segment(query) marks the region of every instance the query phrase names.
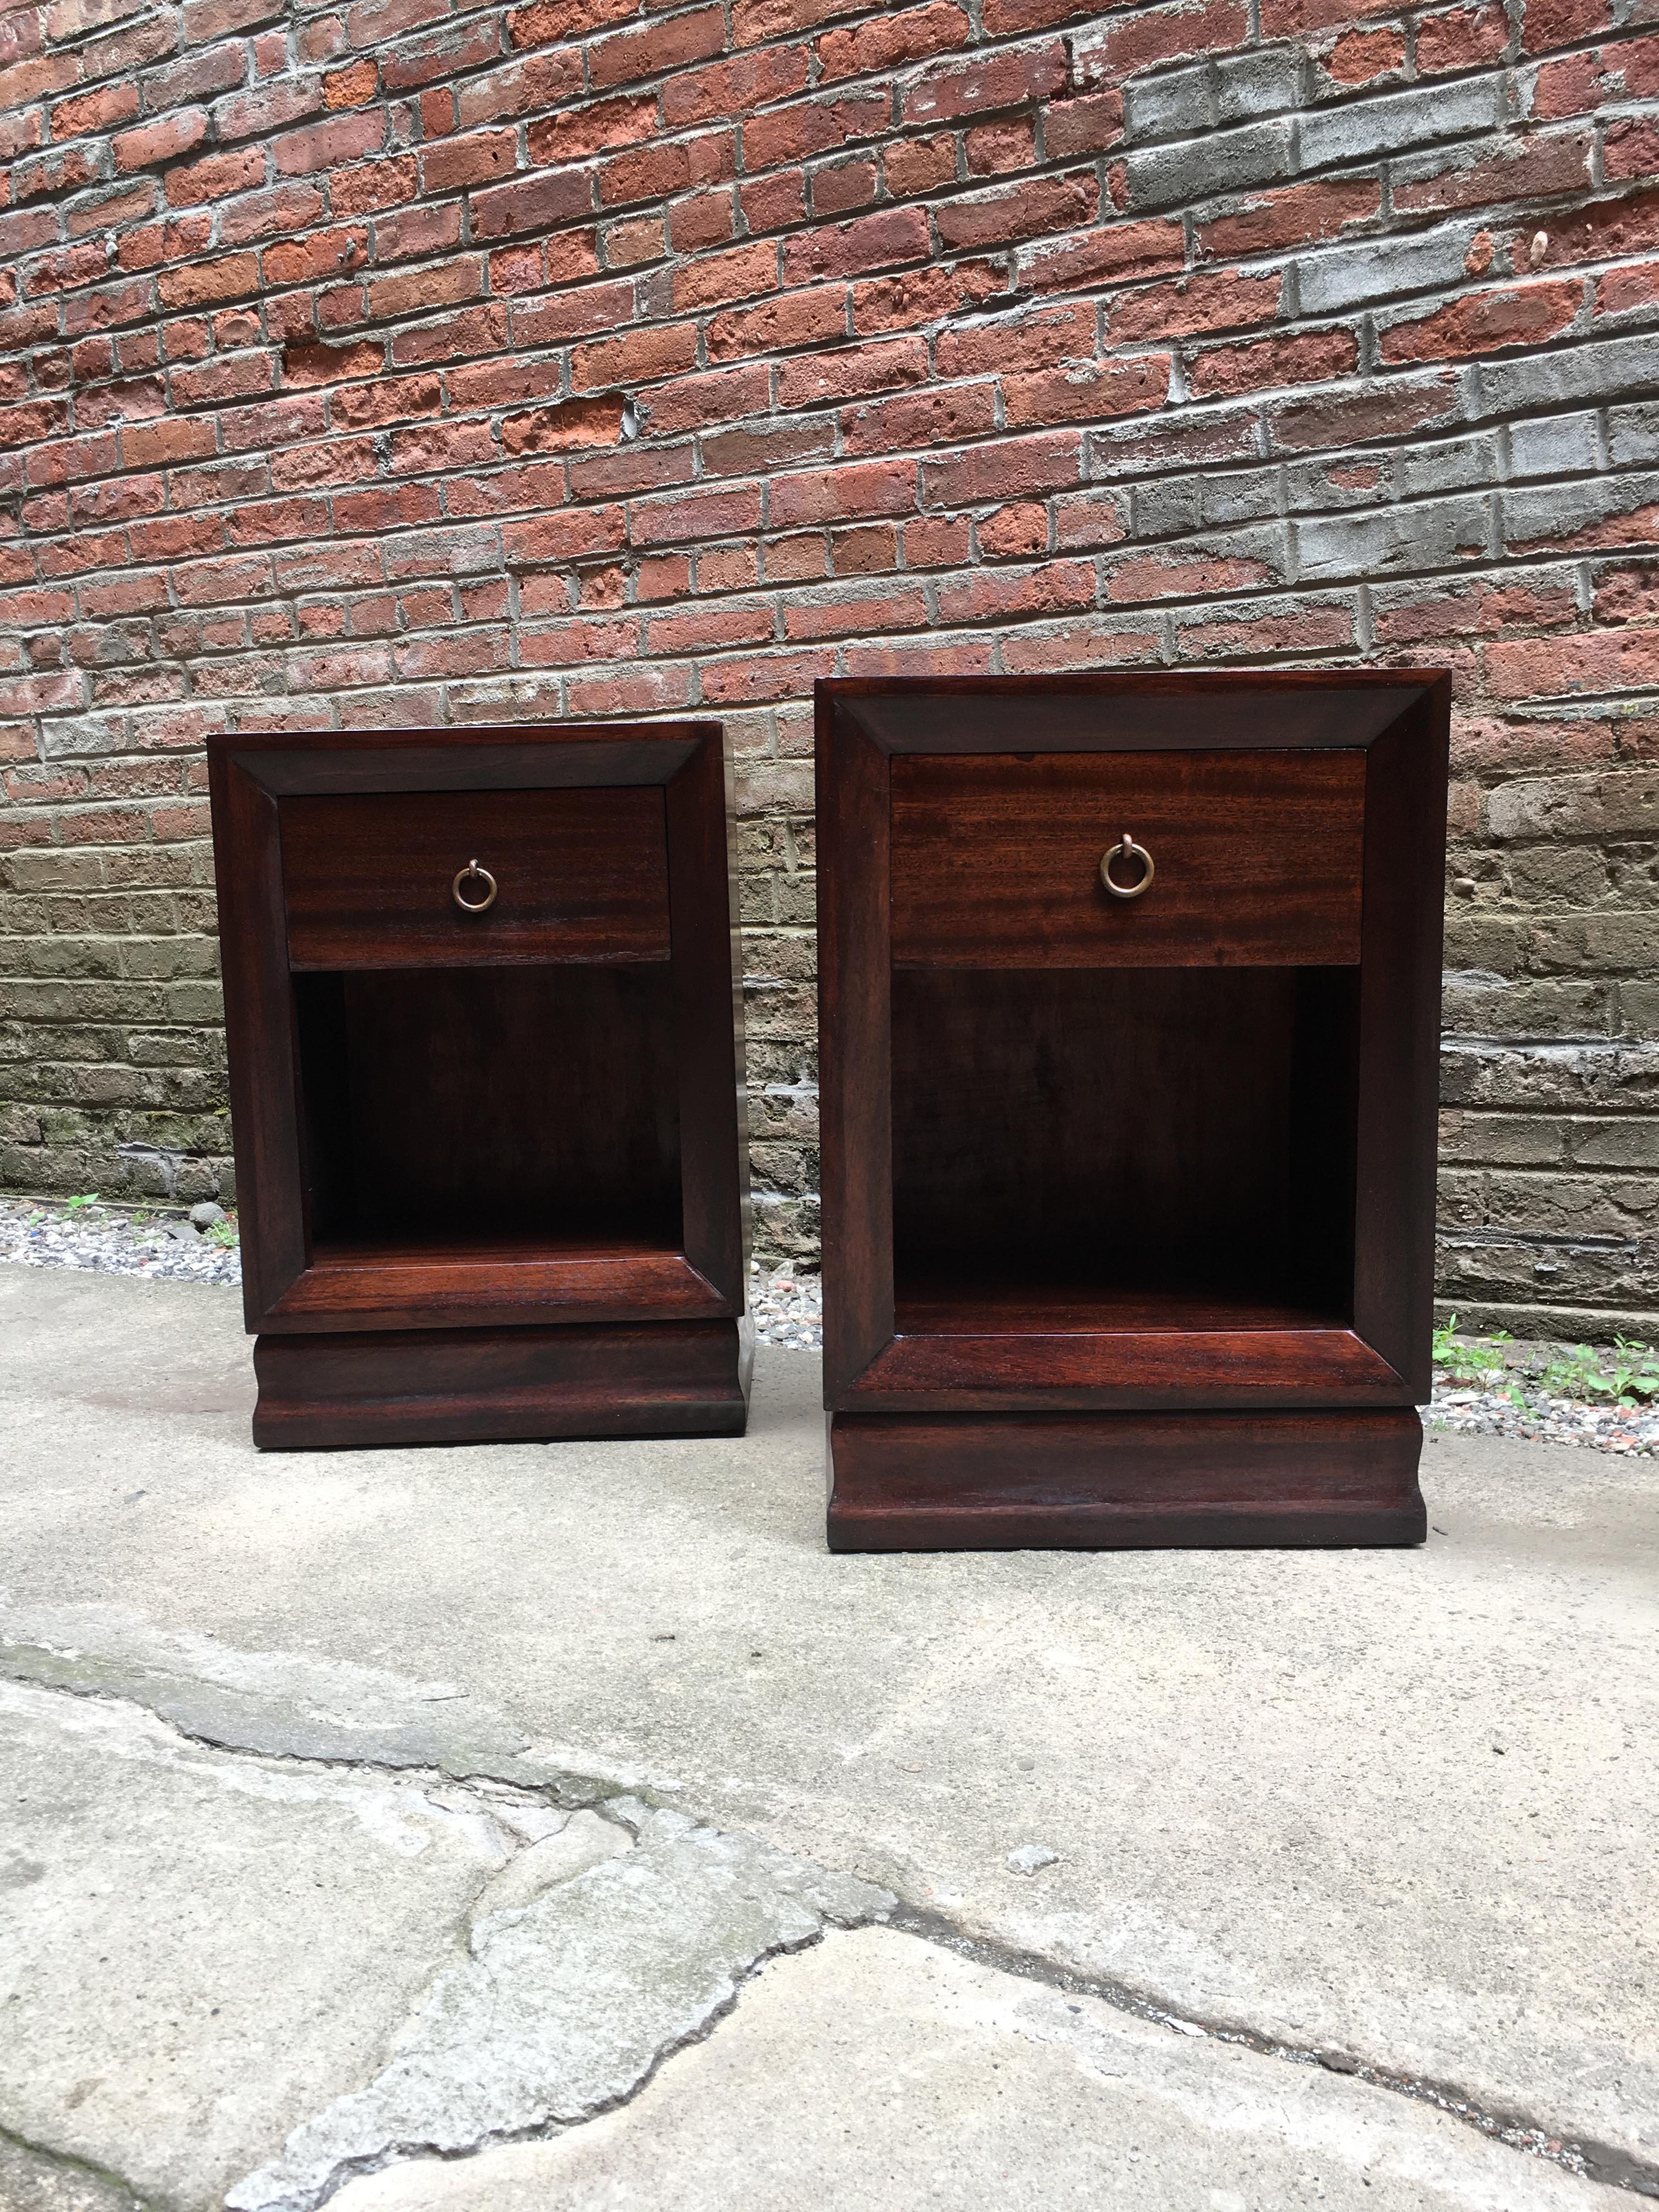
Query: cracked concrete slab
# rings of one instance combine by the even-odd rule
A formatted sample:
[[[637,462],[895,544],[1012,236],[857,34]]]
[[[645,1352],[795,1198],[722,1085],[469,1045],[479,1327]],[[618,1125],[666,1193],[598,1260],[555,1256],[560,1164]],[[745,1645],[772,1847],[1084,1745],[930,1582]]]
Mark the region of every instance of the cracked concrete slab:
[[[747,1439],[258,1457],[246,1441],[252,1379],[234,1298],[207,1289],[0,1268],[9,1449],[0,1545],[22,1640],[57,1607],[56,1638],[159,1698],[243,1654],[266,1668],[259,1727],[311,1726],[340,1705],[314,1670],[367,1668],[414,1726],[421,1686],[458,1686],[505,1731],[478,1765],[530,1759],[550,1792],[626,1785],[804,1859],[857,1874],[976,1933],[1148,1995],[1170,2010],[1454,2085],[1491,2110],[1659,2163],[1659,2039],[1650,2001],[1659,1933],[1650,1844],[1659,1769],[1659,1481],[1651,1465],[1478,1438],[1441,1439],[1425,1457],[1432,1536],[1418,1553],[981,1555],[831,1559],[822,1549],[822,1431],[813,1358],[763,1351]],[[386,2044],[325,2081],[240,2169],[271,2158],[286,2132],[376,2076]],[[1006,1863],[1026,1844],[1060,1855],[1028,1877]],[[100,1655],[116,1604],[130,1640]],[[234,1738],[250,1705],[213,1717]]]
[[[1331,2212],[1608,2212],[1632,2201],[1487,2142],[1446,2115],[1316,2069],[1292,2069],[1250,2051],[1136,2021],[1102,2003],[1026,1983],[886,1929],[868,1929],[764,1966],[714,2036],[671,2059],[635,2101],[577,2130],[458,2162],[404,2161],[342,2189],[331,2212],[646,2212],[671,2201],[678,2212],[975,2212],[989,2203],[1018,2212],[1105,2206],[1133,2212],[1270,2212],[1323,2204]]]
[[[234,2212],[311,2212],[348,2176],[417,2148],[457,2155],[559,2123],[569,2124],[629,2097],[665,2053],[704,2032],[733,2002],[739,1983],[763,1958],[817,1941],[826,1924],[847,1926],[884,1915],[893,1900],[869,1886],[811,1867],[746,1837],[723,1834],[678,1813],[623,1800],[611,1808],[635,1831],[635,1849],[606,1857],[526,1903],[474,1919],[468,1962],[441,1975],[377,2076],[294,2131],[278,2160],[232,2188],[225,2201]]]

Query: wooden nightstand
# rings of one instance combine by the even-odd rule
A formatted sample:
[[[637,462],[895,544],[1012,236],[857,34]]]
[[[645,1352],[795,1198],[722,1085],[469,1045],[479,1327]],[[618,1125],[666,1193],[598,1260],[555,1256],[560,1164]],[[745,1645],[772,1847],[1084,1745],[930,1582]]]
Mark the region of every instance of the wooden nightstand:
[[[210,771],[246,1319],[260,1387],[253,1437],[264,1448],[593,1436],[741,1433],[748,1390],[746,1188],[723,742],[718,724],[224,737],[210,740]]]
[[[817,740],[825,1369],[832,1548],[1398,1544],[1423,1539],[1419,1404],[1429,1395],[1439,977],[1449,678],[1437,671],[821,682]]]

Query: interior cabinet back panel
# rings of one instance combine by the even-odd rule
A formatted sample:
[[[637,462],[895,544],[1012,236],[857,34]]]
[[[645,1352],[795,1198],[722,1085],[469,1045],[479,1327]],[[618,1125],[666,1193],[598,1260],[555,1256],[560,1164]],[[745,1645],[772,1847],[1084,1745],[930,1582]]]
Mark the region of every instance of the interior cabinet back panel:
[[[1344,749],[898,756],[891,761],[891,957],[896,965],[988,968],[1350,965],[1359,960],[1365,753]],[[1126,834],[1152,855],[1156,873],[1143,896],[1113,898],[1099,879],[1103,854]],[[1115,872],[1128,885],[1139,879],[1133,858]]]
[[[499,965],[551,961],[662,962],[670,955],[667,851],[663,789],[649,787],[283,797],[279,805],[289,964],[294,969]],[[496,879],[496,898],[483,914],[462,913],[453,893],[454,876],[475,860]],[[483,896],[476,878],[461,888],[469,899]]]

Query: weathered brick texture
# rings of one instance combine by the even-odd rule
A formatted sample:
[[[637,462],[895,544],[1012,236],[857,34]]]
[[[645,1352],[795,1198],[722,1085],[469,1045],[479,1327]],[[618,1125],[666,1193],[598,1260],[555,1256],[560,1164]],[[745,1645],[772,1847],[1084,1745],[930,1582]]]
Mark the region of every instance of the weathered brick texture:
[[[718,712],[738,750],[757,1182],[773,1245],[810,1253],[815,1223],[809,686],[817,674],[1445,659],[1457,671],[1442,1286],[1467,1318],[1590,1336],[1659,1326],[1659,0],[1522,0],[1399,9],[1369,0],[1183,0],[1081,9],[1061,1],[536,0],[505,7],[447,0],[48,0],[0,17],[0,544],[3,896],[0,1178],[19,1188],[223,1188],[227,1149],[200,742],[210,729]]]

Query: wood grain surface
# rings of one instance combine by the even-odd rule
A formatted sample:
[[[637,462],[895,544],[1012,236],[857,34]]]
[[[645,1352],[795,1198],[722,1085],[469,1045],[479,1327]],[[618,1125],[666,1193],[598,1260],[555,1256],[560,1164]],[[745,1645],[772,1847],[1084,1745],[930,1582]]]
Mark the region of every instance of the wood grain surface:
[[[1328,750],[896,755],[891,764],[892,957],[895,963],[986,967],[1346,964],[1358,960],[1364,751],[1344,747]],[[1130,900],[1110,896],[1099,880],[1102,855],[1126,833],[1152,854],[1156,870],[1148,890]],[[1139,880],[1133,860],[1114,870],[1122,884]]]
[[[286,797],[279,803],[289,965],[295,969],[667,960],[670,951],[667,849],[663,791],[649,787]],[[475,859],[497,879],[497,897],[486,913],[462,914],[452,896],[454,874]]]
[[[253,1426],[254,1443],[262,1449],[322,1449],[534,1439],[742,1434],[746,1416],[750,1364],[735,1321],[658,1326],[485,1328],[349,1335],[259,1337],[253,1353],[259,1392]]]
[[[833,1415],[830,1425],[829,1541],[832,1551],[1401,1545],[1422,1542],[1427,1522],[1417,1478],[1422,1427],[1414,1411],[990,1416],[942,1418]]]

